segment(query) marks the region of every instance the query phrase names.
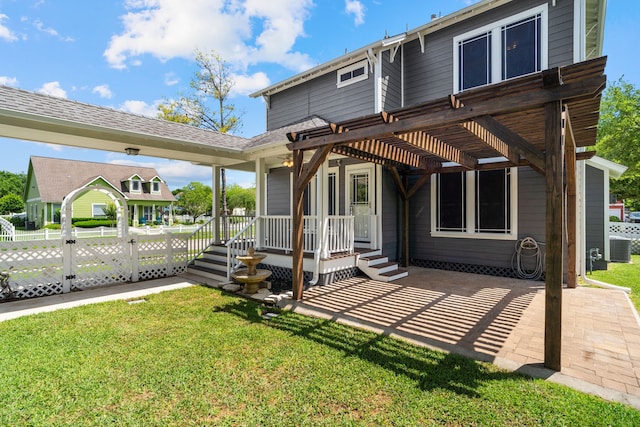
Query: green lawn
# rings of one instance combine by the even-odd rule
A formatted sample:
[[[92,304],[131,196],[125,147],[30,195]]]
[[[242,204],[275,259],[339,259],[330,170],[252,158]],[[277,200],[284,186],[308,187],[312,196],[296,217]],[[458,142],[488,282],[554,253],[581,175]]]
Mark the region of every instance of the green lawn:
[[[630,296],[636,308],[640,311],[640,255],[631,255],[631,263],[608,263],[608,270],[596,270],[591,274],[587,273],[587,278],[589,278],[615,285],[630,288],[631,292]]]
[[[0,323],[0,426],[81,425],[199,426],[203,425],[292,426],[344,425],[565,426],[640,425],[640,411],[616,403],[612,403],[542,380],[536,380],[499,370],[495,366],[410,345],[402,341],[287,312],[271,320],[263,319],[261,305],[211,289],[200,286],[149,296],[144,303],[111,302],[25,317]]]

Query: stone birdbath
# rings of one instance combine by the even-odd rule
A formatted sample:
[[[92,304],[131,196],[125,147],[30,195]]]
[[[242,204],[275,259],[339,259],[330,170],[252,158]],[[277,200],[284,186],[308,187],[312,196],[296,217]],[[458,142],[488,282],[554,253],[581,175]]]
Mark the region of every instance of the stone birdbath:
[[[258,290],[263,282],[273,273],[269,270],[263,269],[257,269],[256,266],[267,256],[263,254],[256,254],[254,248],[250,247],[248,250],[246,255],[240,255],[236,256],[236,259],[243,263],[247,268],[240,269],[230,275],[236,280],[244,285],[244,289],[243,292],[247,294],[255,294]]]

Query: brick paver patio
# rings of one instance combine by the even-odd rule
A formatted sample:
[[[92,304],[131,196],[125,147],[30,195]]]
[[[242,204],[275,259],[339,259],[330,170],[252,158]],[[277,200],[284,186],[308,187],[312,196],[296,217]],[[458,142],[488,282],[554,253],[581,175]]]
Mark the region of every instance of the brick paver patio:
[[[397,336],[439,349],[454,352],[569,385],[587,392],[640,407],[640,328],[636,312],[626,294],[621,290],[584,287],[563,290],[562,371],[558,373],[544,368],[544,283],[412,267],[408,277],[389,283],[374,281],[361,276],[306,291],[302,302],[292,304],[294,310],[331,318]]]

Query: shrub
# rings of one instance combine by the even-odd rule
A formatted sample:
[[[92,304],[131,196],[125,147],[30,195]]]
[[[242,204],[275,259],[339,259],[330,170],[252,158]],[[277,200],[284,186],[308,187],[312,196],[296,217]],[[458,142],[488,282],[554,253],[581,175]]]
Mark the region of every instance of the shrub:
[[[73,224],[75,227],[82,228],[88,228],[107,227],[111,227],[112,223],[113,222],[107,219],[90,219],[92,220],[78,221]]]
[[[15,216],[10,218],[10,222],[16,227],[19,227],[24,228],[26,219],[24,216]]]
[[[621,222],[618,216],[612,215],[609,217],[609,221],[612,222]]]

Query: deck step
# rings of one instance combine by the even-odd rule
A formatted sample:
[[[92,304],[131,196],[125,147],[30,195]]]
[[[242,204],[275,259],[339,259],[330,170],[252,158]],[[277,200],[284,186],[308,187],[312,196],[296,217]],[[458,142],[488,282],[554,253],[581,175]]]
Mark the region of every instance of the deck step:
[[[370,253],[365,254],[361,253],[357,263],[359,269],[372,279],[385,282],[391,281],[408,276],[408,271],[405,269],[400,269],[397,263],[389,261],[387,256],[383,255],[380,250],[375,250]]]
[[[187,271],[195,276],[199,276],[214,280],[219,281],[223,283],[228,281],[226,276],[226,272],[223,273],[218,270],[216,270],[205,267],[198,265],[192,264],[187,267]]]

